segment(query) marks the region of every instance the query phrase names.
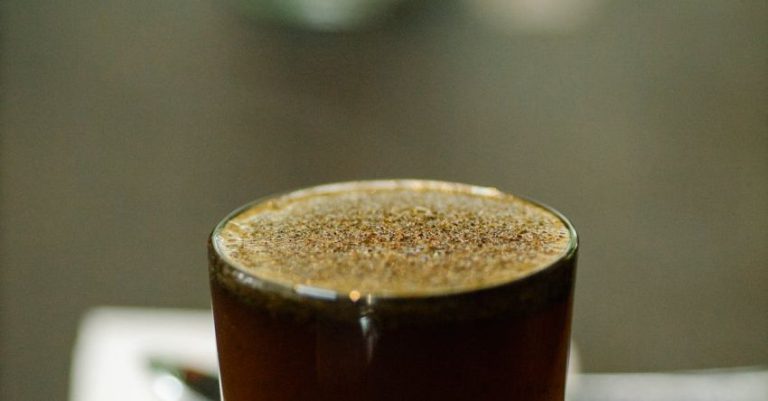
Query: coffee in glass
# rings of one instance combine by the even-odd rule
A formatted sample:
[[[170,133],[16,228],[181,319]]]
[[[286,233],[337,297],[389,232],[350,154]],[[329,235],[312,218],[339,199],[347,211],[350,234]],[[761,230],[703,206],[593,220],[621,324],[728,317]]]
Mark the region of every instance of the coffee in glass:
[[[212,232],[209,249],[211,286],[223,395],[226,401],[311,400],[563,400],[564,393],[577,240],[573,227],[565,218],[547,207],[489,188],[425,180],[388,180],[333,184],[298,191],[245,205],[226,218]]]

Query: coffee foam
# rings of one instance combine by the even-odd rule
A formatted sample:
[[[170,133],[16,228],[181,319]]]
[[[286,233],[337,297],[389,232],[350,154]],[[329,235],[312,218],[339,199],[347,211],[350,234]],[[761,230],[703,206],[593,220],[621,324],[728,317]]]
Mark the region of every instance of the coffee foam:
[[[260,279],[290,287],[308,287],[344,294],[354,301],[369,294],[380,296],[421,296],[460,292],[502,284],[527,276],[548,266],[564,256],[572,240],[569,228],[557,215],[528,201],[488,188],[431,181],[400,180],[359,182],[323,186],[295,192],[252,205],[225,222],[214,234],[214,244],[219,254],[232,265]]]

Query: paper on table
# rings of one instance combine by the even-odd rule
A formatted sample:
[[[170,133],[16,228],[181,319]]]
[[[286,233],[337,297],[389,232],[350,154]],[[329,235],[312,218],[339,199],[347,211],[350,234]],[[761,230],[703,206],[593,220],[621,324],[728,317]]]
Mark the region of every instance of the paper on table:
[[[181,363],[215,374],[217,367],[214,330],[210,311],[177,310],[112,307],[99,307],[88,312],[82,321],[74,352],[70,393],[70,401],[119,401],[154,400],[158,398],[152,387],[154,377],[149,365],[152,358]]]

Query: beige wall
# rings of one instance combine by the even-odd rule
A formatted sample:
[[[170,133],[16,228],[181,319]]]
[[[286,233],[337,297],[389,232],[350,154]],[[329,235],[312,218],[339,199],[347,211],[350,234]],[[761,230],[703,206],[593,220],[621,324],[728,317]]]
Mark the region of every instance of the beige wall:
[[[0,198],[1,271],[0,400],[65,399],[70,352],[79,315],[90,306],[105,304],[206,308],[208,302],[204,242],[213,224],[233,207],[267,193],[323,182],[376,177],[428,177],[496,186],[550,203],[574,219],[582,237],[574,333],[587,370],[646,370],[768,364],[768,122],[765,111],[768,104],[766,2],[752,1],[609,1],[587,28],[567,34],[505,34],[477,24],[457,6],[438,1],[382,30],[356,35],[309,35],[250,24],[213,1],[19,1],[2,3]]]

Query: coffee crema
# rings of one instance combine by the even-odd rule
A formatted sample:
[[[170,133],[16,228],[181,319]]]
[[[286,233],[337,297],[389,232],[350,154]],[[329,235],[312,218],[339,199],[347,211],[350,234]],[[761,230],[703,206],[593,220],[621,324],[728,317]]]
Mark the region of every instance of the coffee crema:
[[[564,256],[574,238],[568,227],[559,216],[531,202],[495,189],[434,181],[412,180],[354,182],[314,187],[252,204],[231,217],[213,235],[214,246],[231,265],[261,280],[293,288],[307,288],[346,295],[353,301],[371,295],[381,297],[422,296],[455,293],[496,286],[528,276],[549,266]]]

